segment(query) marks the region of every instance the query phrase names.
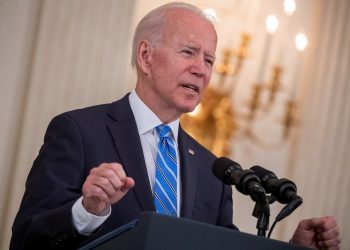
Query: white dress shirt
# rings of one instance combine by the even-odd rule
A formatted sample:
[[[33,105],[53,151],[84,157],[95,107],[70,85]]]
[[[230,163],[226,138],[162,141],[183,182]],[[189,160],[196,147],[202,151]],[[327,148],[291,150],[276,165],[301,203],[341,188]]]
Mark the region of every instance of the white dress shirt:
[[[130,93],[129,98],[130,105],[136,122],[137,128],[140,138],[148,175],[150,186],[153,194],[155,179],[155,163],[158,149],[159,136],[155,128],[163,122],[143,103],[134,90]],[[109,207],[105,213],[101,216],[94,215],[86,211],[82,204],[82,197],[75,202],[72,208],[72,212],[73,224],[78,232],[83,235],[89,235],[94,231],[108,218],[111,213],[111,207]],[[180,180],[179,154],[178,145],[178,137],[179,121],[178,119],[166,125],[171,128],[177,148],[177,168],[178,172],[177,189],[177,204],[178,202],[177,216],[180,216],[181,199]]]

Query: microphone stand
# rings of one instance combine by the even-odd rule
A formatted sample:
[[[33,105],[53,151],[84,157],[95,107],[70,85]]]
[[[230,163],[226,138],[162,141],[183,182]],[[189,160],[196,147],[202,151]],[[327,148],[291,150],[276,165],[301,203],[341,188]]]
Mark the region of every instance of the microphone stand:
[[[257,227],[258,231],[257,235],[259,236],[266,237],[266,232],[269,228],[269,221],[270,213],[269,202],[266,196],[266,194],[264,188],[258,185],[255,185],[253,193],[251,194],[251,198],[256,202],[252,215],[258,219],[257,222],[256,229]]]

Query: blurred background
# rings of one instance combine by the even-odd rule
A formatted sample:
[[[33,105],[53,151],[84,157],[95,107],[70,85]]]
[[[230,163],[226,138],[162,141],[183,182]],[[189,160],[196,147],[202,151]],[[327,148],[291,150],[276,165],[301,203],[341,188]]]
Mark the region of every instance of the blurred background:
[[[350,189],[350,81],[350,2],[346,0],[297,0],[293,1],[273,0],[193,0],[188,2],[206,10],[208,14],[215,17],[219,40],[211,86],[207,96],[196,111],[182,118],[182,122],[189,132],[219,156],[224,155],[240,163],[244,169],[257,164],[273,171],[280,177],[285,177],[294,181],[298,188],[298,194],[304,198],[304,204],[276,226],[271,238],[288,241],[300,219],[328,215],[335,215],[341,228],[343,249],[350,249],[350,239],[346,236],[350,231],[347,215],[350,200],[347,194]],[[42,143],[45,130],[50,120],[61,112],[86,106],[115,101],[135,87],[135,74],[130,65],[132,33],[138,21],[150,10],[169,1],[155,0],[0,0],[0,115],[0,219],[0,249],[8,249],[12,224],[24,191],[26,177]],[[254,205],[253,201],[234,190],[234,223],[243,231],[256,234],[256,219],[251,215]],[[271,224],[282,206],[277,204],[271,204]]]

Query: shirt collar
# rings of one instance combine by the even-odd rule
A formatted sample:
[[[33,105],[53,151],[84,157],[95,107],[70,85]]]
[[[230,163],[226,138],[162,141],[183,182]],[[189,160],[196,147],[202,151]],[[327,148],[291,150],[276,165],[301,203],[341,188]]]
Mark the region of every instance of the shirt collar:
[[[134,90],[130,93],[129,98],[129,102],[135,118],[138,131],[140,135],[144,134],[150,131],[156,127],[162,124],[162,121],[158,118],[159,117],[150,110],[147,106],[138,96],[135,90]],[[174,136],[175,141],[177,142],[178,136],[179,123],[179,119],[176,119],[176,120],[167,124],[171,129]]]

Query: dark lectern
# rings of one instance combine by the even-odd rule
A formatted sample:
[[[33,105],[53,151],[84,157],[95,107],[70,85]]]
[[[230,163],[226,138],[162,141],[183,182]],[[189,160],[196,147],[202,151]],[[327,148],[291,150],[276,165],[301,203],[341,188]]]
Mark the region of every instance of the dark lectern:
[[[310,248],[299,247],[283,242],[269,239],[216,226],[190,220],[181,218],[176,218],[160,215],[150,212],[146,212],[141,215],[140,219],[132,222],[107,234],[96,240],[84,246],[79,250],[173,250],[194,250],[199,249],[203,250],[208,249],[230,250],[239,249],[247,249],[252,250],[256,249],[263,250],[305,250]]]

